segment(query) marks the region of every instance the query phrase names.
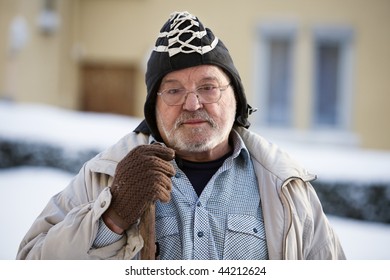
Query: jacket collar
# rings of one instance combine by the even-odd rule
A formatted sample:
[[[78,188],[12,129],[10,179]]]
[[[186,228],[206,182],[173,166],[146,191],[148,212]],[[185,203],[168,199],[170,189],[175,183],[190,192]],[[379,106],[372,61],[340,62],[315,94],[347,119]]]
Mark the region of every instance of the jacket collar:
[[[281,149],[275,144],[268,141],[261,136],[250,131],[242,127],[234,127],[243,140],[249,152],[252,159],[257,162],[276,177],[283,182],[285,182],[292,178],[299,178],[305,181],[311,181],[317,178],[315,175],[311,174],[305,169],[298,164],[295,160],[290,157],[290,155]]]

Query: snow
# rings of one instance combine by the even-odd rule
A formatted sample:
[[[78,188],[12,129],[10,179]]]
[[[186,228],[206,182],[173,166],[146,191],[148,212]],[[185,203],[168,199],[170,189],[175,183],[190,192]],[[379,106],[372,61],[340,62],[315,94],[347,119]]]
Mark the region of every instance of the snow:
[[[70,180],[75,175],[56,169],[33,167],[19,167],[21,168],[4,169],[0,169],[0,195],[3,199],[0,208],[0,221],[2,225],[2,230],[0,234],[0,259],[15,259],[19,244],[35,219],[40,213],[51,197],[65,187]]]
[[[310,171],[321,176],[321,180],[335,181],[384,182],[390,182],[390,153],[388,152],[373,150],[363,150],[356,147],[348,147],[330,146],[324,145],[319,147],[317,146],[287,144],[282,146],[295,158],[299,159],[302,164],[310,168]]]
[[[41,104],[21,104],[0,101],[0,120],[7,120],[0,122],[0,136],[23,139],[27,138],[32,141],[36,140],[38,141],[43,140],[48,143],[52,143],[66,147],[81,147],[103,149],[111,145],[117,141],[124,135],[136,127],[140,120],[135,118],[111,114],[105,114],[78,112],[62,109]]]
[[[40,104],[20,104],[4,102],[0,102],[0,137],[27,139],[48,142],[70,147],[103,149],[115,143],[124,135],[134,129],[141,119],[108,114],[84,113],[71,111],[52,107]],[[42,167],[23,166],[18,168],[0,169],[0,195],[2,202],[0,209],[0,222],[2,229],[0,236],[0,259],[14,259],[20,242],[36,217],[46,204],[50,197],[64,188],[74,175],[57,169]],[[390,182],[390,152],[364,150],[354,147],[344,147],[310,144],[312,145],[281,141],[277,143],[284,148],[295,158],[305,166],[310,167],[311,171],[328,180],[349,180]],[[390,225],[349,219],[333,216],[329,216],[330,221],[340,238],[348,259],[390,259]]]
[[[390,151],[359,148],[355,141],[341,140],[350,137],[349,133],[345,133],[338,131],[322,131],[306,132],[286,130],[282,132],[277,129],[262,128],[254,127],[254,130],[287,151],[290,155],[311,172],[317,175],[324,181],[352,182],[357,181],[362,183],[373,182],[379,183],[390,182]],[[331,138],[337,138],[336,140]]]

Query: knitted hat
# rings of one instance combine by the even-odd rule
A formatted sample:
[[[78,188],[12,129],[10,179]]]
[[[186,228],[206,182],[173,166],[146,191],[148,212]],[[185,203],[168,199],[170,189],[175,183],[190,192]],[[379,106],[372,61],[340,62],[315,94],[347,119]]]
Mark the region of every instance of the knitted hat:
[[[163,26],[158,37],[154,48],[148,61],[145,79],[147,88],[147,96],[144,109],[145,120],[134,131],[139,132],[150,133],[159,141],[161,141],[161,137],[157,127],[156,120],[155,109],[157,92],[159,88],[162,78],[169,73],[178,70],[200,65],[214,65],[220,67],[229,77],[235,93],[237,103],[235,124],[247,128],[250,124],[247,119],[249,114],[254,111],[247,103],[241,79],[229,53],[223,42],[216,37],[210,29],[204,27],[198,18],[186,12],[176,12],[171,14],[170,18]]]

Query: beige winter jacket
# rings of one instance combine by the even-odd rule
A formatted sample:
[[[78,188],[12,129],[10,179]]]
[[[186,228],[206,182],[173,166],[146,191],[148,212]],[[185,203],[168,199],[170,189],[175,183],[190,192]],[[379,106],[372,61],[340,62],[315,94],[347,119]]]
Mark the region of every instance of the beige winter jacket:
[[[149,143],[149,135],[130,133],[121,139],[118,143],[86,163],[77,175],[63,191],[53,197],[33,224],[22,241],[16,259],[131,259],[136,258],[143,245],[143,238],[139,235],[137,225],[130,228],[122,239],[115,243],[105,247],[96,249],[91,247],[97,232],[99,219],[110,204],[111,196],[109,189],[118,162],[135,146]],[[288,155],[261,137],[242,128],[235,128],[243,139],[250,153],[258,180],[262,203],[269,258],[274,259],[344,259],[345,256],[338,239],[323,212],[321,205],[313,188],[309,182],[315,178],[291,160]]]

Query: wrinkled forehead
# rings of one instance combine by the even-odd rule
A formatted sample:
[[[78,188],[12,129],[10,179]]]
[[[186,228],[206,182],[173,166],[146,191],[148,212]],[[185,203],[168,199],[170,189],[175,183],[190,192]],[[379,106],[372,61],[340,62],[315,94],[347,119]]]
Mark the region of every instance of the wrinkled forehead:
[[[229,78],[226,74],[220,67],[212,65],[198,65],[200,66],[195,66],[171,72],[164,76],[162,80],[160,85],[164,85],[164,84],[176,82],[183,83],[194,82],[196,83],[208,81],[215,81],[220,84],[223,84],[229,82]]]

